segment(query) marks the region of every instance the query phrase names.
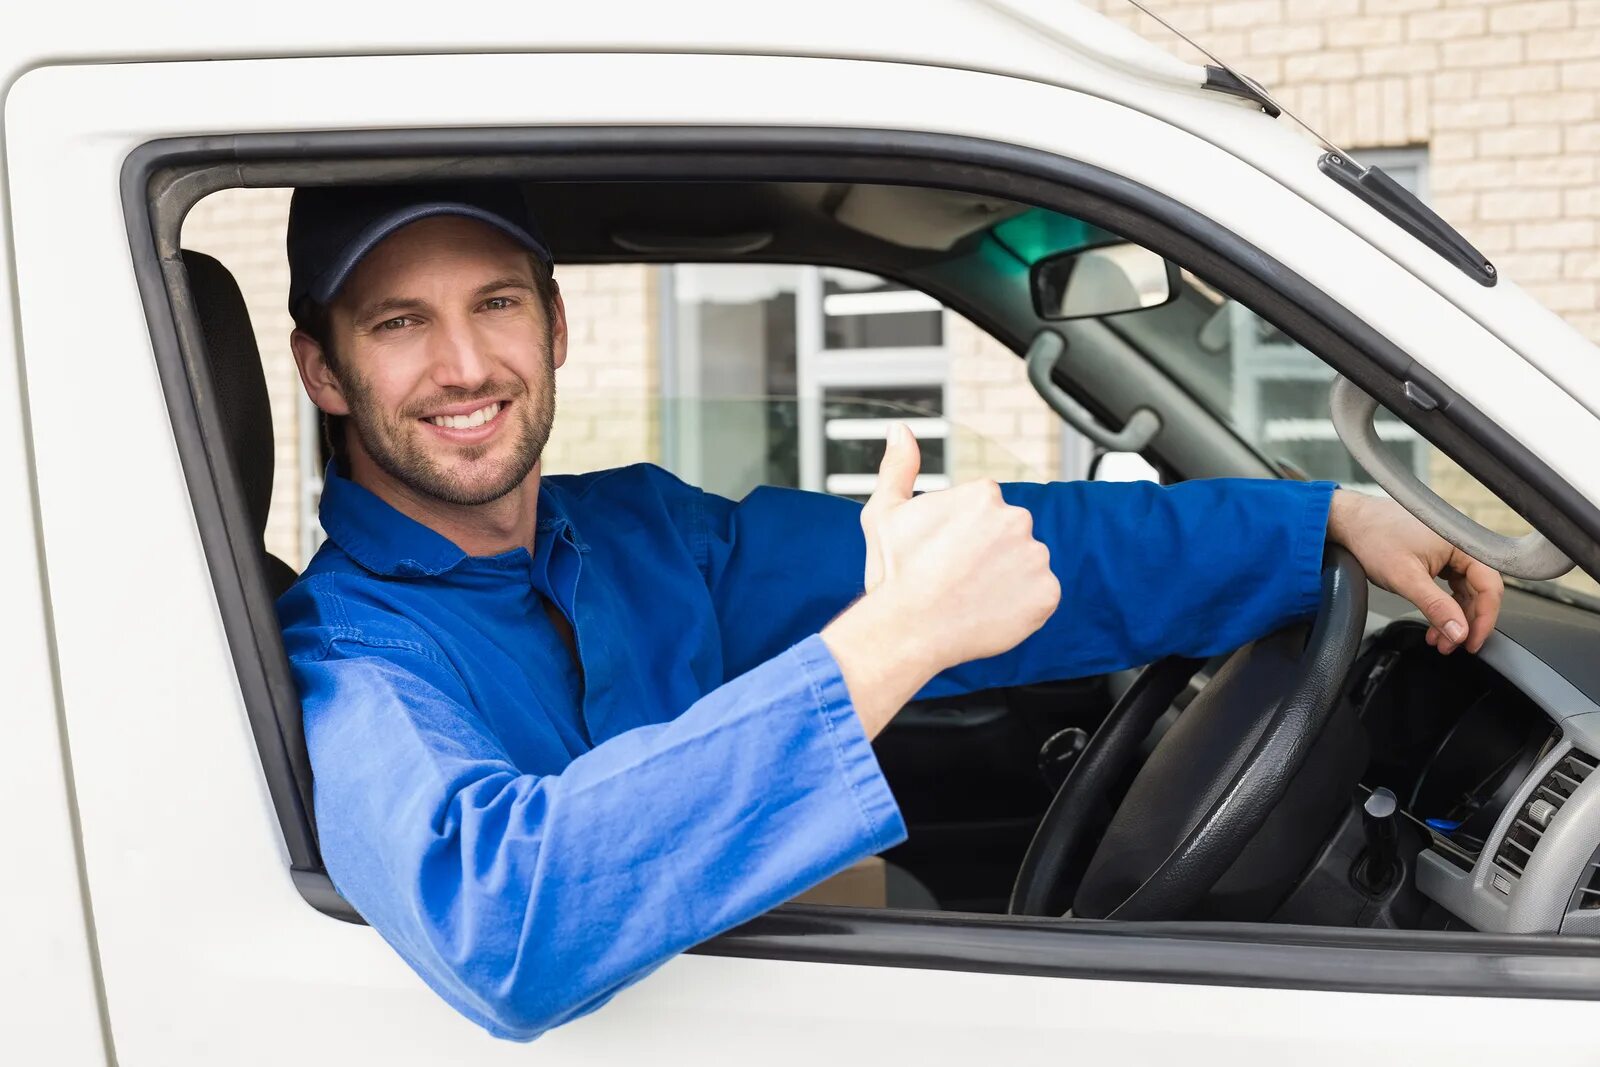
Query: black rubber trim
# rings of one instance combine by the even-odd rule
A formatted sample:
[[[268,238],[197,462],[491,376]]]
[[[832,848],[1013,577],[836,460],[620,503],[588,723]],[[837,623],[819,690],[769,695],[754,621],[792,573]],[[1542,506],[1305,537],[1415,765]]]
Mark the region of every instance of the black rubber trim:
[[[1262,111],[1272,118],[1281,116],[1281,108],[1275,104],[1265,90],[1252,80],[1222,66],[1207,64],[1205,68],[1205,78],[1202,88],[1247,100],[1258,105]]]
[[[1525,935],[1357,930],[1265,924],[1155,923],[945,915],[789,905],[691,950],[696,954],[1046,977],[1394,994],[1578,1000],[1600,1000],[1600,939]]]
[[[1328,176],[1484,287],[1493,287],[1498,281],[1497,268],[1457,230],[1379,167],[1364,167],[1347,156],[1330,152],[1320,156],[1318,167]]]
[[[259,609],[265,585],[243,514],[242,494],[228,464],[210,462],[221,438],[191,320],[179,327],[186,282],[176,255],[182,216],[205,194],[228,186],[397,181],[427,176],[586,179],[883,181],[986,192],[1067,212],[1148,245],[1240,300],[1373,394],[1507,501],[1591,574],[1600,574],[1600,511],[1514,439],[1429,376],[1373,328],[1236,234],[1162,194],[1094,166],[1038,150],[964,137],[913,132],[792,128],[609,128],[321,132],[182,138],[147,143],[128,155],[120,179],[130,246],[174,433],[266,777],[289,850],[295,883],[313,907],[355,920],[323,875],[309,816],[309,779],[294,774],[304,755],[295,693],[282,691],[282,651],[273,614]],[[1045,921],[913,916],[786,906],[697,950],[710,953],[1011,973],[1037,973],[1315,988],[1529,996],[1600,996],[1599,943],[1527,939],[1507,947],[1475,935],[1444,963],[1434,955],[1450,944],[1386,931],[1382,962],[1419,954],[1401,979],[1368,952],[1355,971],[1348,956],[1301,955],[1281,966],[1264,949],[1283,928],[1247,926],[1232,936],[1214,926],[1190,940],[1175,927],[1073,926],[1057,933]],[[1419,384],[1440,403],[1425,413],[1403,403],[1407,380]],[[979,320],[1019,353],[1026,338]],[[1116,944],[1112,956],[1095,956],[1090,945]],[[1116,931],[1126,940],[1088,942]]]

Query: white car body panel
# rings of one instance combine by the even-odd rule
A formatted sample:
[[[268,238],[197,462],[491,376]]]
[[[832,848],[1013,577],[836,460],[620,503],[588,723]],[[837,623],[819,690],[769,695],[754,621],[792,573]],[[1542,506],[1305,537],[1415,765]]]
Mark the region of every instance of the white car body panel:
[[[5,166],[22,352],[0,372],[0,396],[16,396],[16,366],[25,369],[50,602],[47,621],[38,572],[23,572],[18,648],[46,664],[52,624],[60,695],[42,666],[22,670],[23,751],[5,756],[0,798],[49,809],[22,827],[47,876],[28,897],[50,931],[23,931],[10,915],[0,931],[46,969],[61,1013],[0,1028],[0,1060],[104,1062],[60,751],[50,746],[58,716],[68,739],[112,1043],[119,1064],[282,1063],[292,1056],[382,1062],[807,1062],[914,1056],[930,1064],[1072,1055],[1240,1064],[1343,1062],[1376,1048],[1410,1063],[1457,1062],[1466,1055],[1568,1055],[1600,1021],[1596,1003],[1310,992],[1065,979],[690,956],[676,960],[601,1011],[526,1048],[492,1041],[445,1007],[372,932],[316,914],[295,891],[242,701],[162,396],[129,253],[118,183],[127,154],[153,138],[279,130],[581,125],[765,125],[917,130],[986,138],[1074,157],[1141,181],[1234,230],[1332,295],[1523,442],[1589,499],[1600,500],[1600,385],[1591,380],[1594,346],[1549,326],[1514,287],[1480,288],[1315,172],[1317,149],[1244,105],[1147,79],[1033,36],[992,7],[930,2],[910,21],[902,9],[825,3],[781,16],[747,4],[698,21],[680,6],[646,6],[622,20],[605,8],[513,9],[454,31],[390,5],[382,19],[336,6],[289,3],[167,21],[112,6],[56,27],[24,26],[0,48],[0,63],[34,68],[10,85],[5,110]],[[486,52],[507,43],[458,36],[490,28],[549,53],[46,65],[51,57],[165,58],[323,51]],[[23,505],[0,518],[0,547],[37,562],[20,433],[0,435],[0,502]],[[867,59],[648,54],[675,51],[858,53],[886,41]],[[7,999],[30,1005],[38,985],[23,974]],[[1514,1011],[1516,1027],[1483,1025]]]

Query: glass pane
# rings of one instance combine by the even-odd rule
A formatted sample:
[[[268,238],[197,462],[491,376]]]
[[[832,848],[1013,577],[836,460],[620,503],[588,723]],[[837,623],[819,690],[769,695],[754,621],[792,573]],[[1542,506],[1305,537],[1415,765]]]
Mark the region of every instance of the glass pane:
[[[822,273],[824,349],[850,349],[933,347],[943,344],[943,309],[930,297],[897,283],[867,273],[827,268]]]

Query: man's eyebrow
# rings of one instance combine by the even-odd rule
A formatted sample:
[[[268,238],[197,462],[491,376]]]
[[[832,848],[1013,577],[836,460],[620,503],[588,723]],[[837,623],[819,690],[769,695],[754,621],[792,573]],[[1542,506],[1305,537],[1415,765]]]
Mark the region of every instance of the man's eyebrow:
[[[491,281],[479,287],[475,292],[475,296],[481,297],[493,292],[506,289],[519,289],[531,293],[535,292],[533,285],[526,279],[513,276],[505,276]]]
[[[415,310],[425,307],[425,301],[418,298],[390,297],[373,302],[358,309],[353,318],[356,325],[361,326],[369,323],[381,316],[387,316],[389,312]]]

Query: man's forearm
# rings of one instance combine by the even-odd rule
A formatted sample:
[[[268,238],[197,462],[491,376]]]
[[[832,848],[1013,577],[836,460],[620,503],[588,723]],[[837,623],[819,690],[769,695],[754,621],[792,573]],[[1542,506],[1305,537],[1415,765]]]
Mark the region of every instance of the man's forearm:
[[[935,674],[939,667],[930,660],[923,643],[911,631],[887,595],[874,592],[861,598],[821,631],[821,637],[838,664],[858,717],[868,738],[874,738]]]

